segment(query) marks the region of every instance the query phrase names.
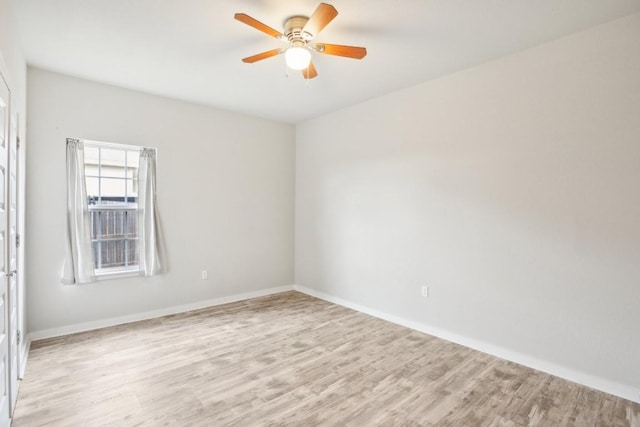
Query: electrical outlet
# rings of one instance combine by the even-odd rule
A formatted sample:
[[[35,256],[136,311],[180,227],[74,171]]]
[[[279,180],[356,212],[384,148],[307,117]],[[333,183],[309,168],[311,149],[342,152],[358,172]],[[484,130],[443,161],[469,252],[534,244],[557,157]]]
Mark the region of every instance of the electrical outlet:
[[[429,298],[429,287],[427,286],[422,286],[421,291],[421,295],[424,297]]]
[[[201,279],[203,280],[207,280],[208,278],[208,274],[207,270],[202,270],[201,275]]]

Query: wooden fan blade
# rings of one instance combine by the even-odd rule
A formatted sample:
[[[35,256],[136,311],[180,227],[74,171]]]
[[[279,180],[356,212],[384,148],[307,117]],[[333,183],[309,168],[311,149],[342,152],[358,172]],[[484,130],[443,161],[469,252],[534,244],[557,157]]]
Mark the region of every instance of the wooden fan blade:
[[[253,18],[243,13],[236,13],[234,16],[235,19],[273,37],[278,38],[282,38],[284,37],[282,33]]]
[[[242,59],[243,62],[248,63],[252,63],[265,59],[275,56],[284,52],[284,49],[272,49],[274,50],[267,51]]]
[[[366,56],[367,52],[365,47],[360,47],[348,46],[319,43],[316,44],[314,49],[319,53],[357,59],[361,59]]]
[[[302,70],[302,73],[305,79],[312,79],[318,76],[318,73],[312,61],[306,69]]]
[[[331,5],[324,3],[320,3],[305,25],[302,31],[310,34],[312,38],[314,37],[334,19],[338,14],[337,10]]]

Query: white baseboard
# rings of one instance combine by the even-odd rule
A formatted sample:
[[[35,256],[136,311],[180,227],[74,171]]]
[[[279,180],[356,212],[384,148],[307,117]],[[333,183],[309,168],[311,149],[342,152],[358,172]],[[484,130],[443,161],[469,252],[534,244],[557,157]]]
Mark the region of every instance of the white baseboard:
[[[410,320],[361,305],[314,289],[299,285],[293,285],[295,290],[320,299],[358,311],[393,323],[462,345],[530,368],[534,369],[598,390],[635,402],[640,404],[640,388],[620,383],[575,370],[547,361],[536,358],[531,356],[454,333],[422,323]]]
[[[30,332],[29,339],[33,341],[87,331],[144,320],[210,307],[273,294],[294,290],[292,285],[283,286],[265,289],[222,297],[175,306],[139,313],[112,318],[104,319],[43,330]]]

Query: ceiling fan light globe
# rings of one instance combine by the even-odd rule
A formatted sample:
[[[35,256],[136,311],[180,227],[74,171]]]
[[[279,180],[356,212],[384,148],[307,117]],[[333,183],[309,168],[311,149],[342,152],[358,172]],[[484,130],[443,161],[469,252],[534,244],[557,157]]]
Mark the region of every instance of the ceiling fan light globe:
[[[285,60],[289,68],[296,70],[302,70],[307,68],[311,60],[311,52],[307,48],[301,47],[290,47],[285,53]]]

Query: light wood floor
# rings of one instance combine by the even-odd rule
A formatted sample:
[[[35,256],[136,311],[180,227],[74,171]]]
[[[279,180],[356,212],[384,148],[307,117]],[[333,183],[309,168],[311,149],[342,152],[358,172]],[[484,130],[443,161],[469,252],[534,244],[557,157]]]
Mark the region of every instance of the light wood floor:
[[[313,426],[319,425],[488,426],[640,426],[640,405],[405,328],[295,292],[288,292],[268,297],[33,343],[15,411],[14,426],[188,425],[227,426],[278,425]]]

